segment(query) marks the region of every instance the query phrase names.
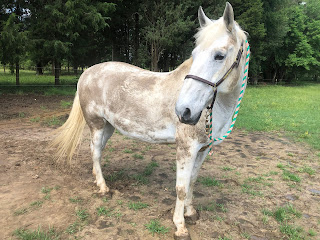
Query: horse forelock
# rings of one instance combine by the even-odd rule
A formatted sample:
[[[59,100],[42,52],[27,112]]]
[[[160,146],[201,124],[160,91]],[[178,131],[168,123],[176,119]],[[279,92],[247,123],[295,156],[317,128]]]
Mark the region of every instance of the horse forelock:
[[[200,28],[196,34],[195,35],[196,42],[196,46],[200,46],[201,49],[205,49],[209,48],[214,41],[220,37],[225,36],[227,33],[230,37],[230,42],[237,42],[238,39],[242,42],[246,40],[246,35],[239,25],[235,21],[235,27],[232,33],[231,33],[227,30],[226,26],[222,17],[220,19],[213,21],[209,23],[204,27]]]

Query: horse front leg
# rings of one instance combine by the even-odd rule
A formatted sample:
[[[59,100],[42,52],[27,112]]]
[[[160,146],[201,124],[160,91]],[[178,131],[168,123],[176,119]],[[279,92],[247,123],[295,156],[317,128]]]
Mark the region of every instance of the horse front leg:
[[[185,202],[189,188],[192,171],[197,154],[197,150],[193,147],[177,146],[177,163],[176,186],[176,190],[177,196],[175,209],[173,219],[175,225],[177,229],[174,236],[175,239],[183,240],[187,240],[191,239],[189,235],[188,231],[185,225],[184,212]]]
[[[194,185],[197,179],[199,171],[202,165],[202,164],[206,157],[209,151],[209,147],[205,149],[202,149],[204,150],[198,152],[192,171],[191,176],[189,190],[187,193],[185,201],[185,210],[186,210],[184,215],[185,219],[188,224],[195,224],[196,220],[198,220],[199,216],[199,215],[196,210],[193,206],[193,195]]]

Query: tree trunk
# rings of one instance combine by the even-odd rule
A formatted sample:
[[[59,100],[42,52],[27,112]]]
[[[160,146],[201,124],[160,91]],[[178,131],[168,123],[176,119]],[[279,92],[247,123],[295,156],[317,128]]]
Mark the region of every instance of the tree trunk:
[[[54,69],[55,81],[55,85],[60,85],[60,78],[59,80],[60,74],[60,64],[56,59],[54,62]]]
[[[5,74],[5,69],[6,65],[4,63],[3,68],[4,68],[4,72]]]
[[[16,85],[20,85],[19,72],[19,64],[17,61],[16,66]]]
[[[37,63],[36,68],[36,73],[39,75],[43,75],[43,68],[41,63]]]
[[[276,78],[277,70],[275,69],[272,79],[272,84],[276,85],[274,84],[276,84]]]
[[[159,57],[159,51],[155,43],[153,41],[151,44],[151,71],[155,71],[155,72],[159,71],[158,65]]]
[[[78,66],[73,65],[75,66],[73,66],[73,71],[76,76],[78,73]]]
[[[139,14],[137,13],[135,13],[135,20],[134,37],[134,54],[133,61],[134,65],[138,66],[140,65],[139,56],[138,51],[139,53],[139,33],[140,29],[139,22]]]

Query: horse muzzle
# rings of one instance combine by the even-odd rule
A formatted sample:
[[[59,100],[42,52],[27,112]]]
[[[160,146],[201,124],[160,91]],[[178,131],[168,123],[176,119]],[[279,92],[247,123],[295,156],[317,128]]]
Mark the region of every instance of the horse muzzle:
[[[176,108],[175,111],[178,117],[180,122],[186,124],[192,125],[196,125],[198,122],[201,116],[202,111],[198,114],[192,114],[191,110],[188,108],[184,108],[180,109],[180,110]]]

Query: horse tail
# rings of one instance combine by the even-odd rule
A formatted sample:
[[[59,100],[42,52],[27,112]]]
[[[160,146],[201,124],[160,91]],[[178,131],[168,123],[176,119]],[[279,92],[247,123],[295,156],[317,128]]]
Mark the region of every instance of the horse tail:
[[[66,157],[71,165],[71,159],[74,154],[77,147],[80,143],[82,138],[82,134],[86,123],[80,104],[79,97],[78,93],[76,93],[71,111],[69,116],[66,122],[53,133],[58,133],[55,137],[51,142],[49,146],[57,149],[55,154],[56,160],[59,161],[65,157]]]

